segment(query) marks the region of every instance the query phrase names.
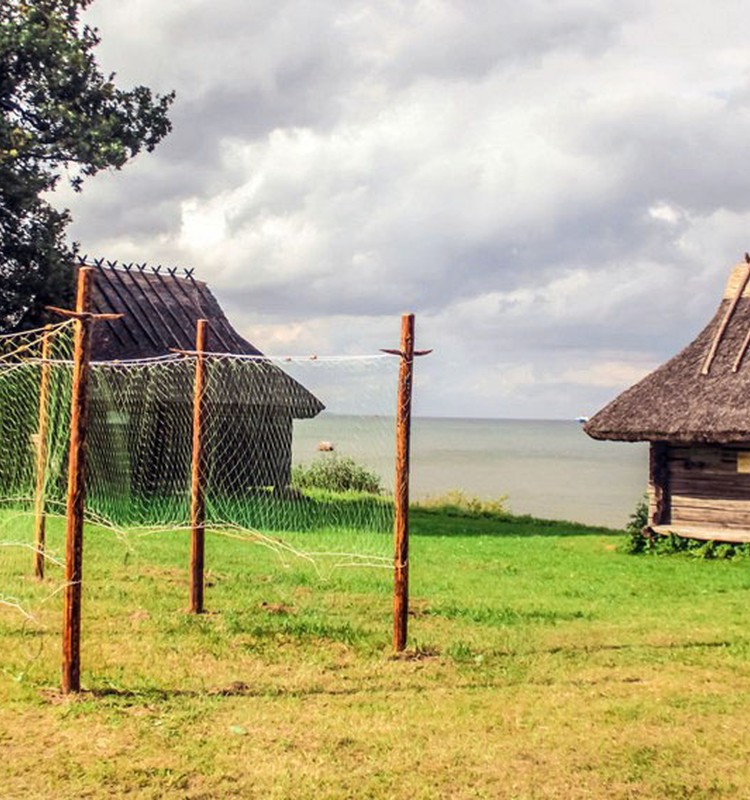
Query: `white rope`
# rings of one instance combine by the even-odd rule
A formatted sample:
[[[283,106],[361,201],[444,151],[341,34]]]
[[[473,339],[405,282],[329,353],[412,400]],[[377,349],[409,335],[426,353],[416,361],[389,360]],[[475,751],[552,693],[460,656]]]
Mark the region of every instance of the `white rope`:
[[[49,328],[45,326],[27,330],[16,332],[0,334],[0,340],[7,339],[16,338],[24,336],[29,337],[38,334],[37,339],[41,337],[44,333],[56,333],[65,328],[71,326],[75,323],[75,319],[69,319],[59,323],[51,324]]]
[[[272,363],[282,365],[286,363],[307,363],[311,362],[334,363],[377,361],[392,358],[388,354],[380,353],[356,355],[334,355],[326,356],[310,355],[306,356],[296,355],[254,355],[214,352],[207,351],[200,354],[206,360],[222,360],[242,362]],[[199,354],[193,351],[176,353],[140,359],[120,360],[99,360],[91,362],[92,366],[103,367],[117,367],[146,366],[170,363],[176,363],[197,358]],[[56,363],[68,363],[63,360]]]

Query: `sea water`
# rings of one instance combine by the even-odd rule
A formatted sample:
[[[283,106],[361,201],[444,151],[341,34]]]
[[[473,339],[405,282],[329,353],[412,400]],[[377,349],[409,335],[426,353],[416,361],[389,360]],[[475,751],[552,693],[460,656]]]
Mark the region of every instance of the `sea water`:
[[[436,496],[455,489],[489,500],[507,495],[507,507],[514,513],[620,528],[624,527],[646,489],[648,450],[646,443],[597,442],[586,435],[577,421],[427,418],[413,418],[411,449],[411,497]],[[335,453],[350,456],[380,474],[386,487],[391,489],[394,460],[394,433],[392,420],[324,413],[314,420],[295,422],[293,463],[308,463],[316,457],[331,457],[317,450],[321,442],[331,443]]]

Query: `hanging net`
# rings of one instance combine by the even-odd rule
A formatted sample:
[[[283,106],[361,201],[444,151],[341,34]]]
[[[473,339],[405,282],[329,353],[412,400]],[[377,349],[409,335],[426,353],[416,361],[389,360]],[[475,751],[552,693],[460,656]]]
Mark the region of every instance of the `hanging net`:
[[[287,554],[296,554],[335,566],[353,563],[388,565],[391,561],[392,502],[389,482],[393,459],[393,390],[394,360],[386,357],[303,359],[213,355],[204,357],[206,381],[203,399],[203,477],[207,528],[252,540]],[[174,357],[138,362],[93,363],[87,508],[89,517],[123,532],[143,533],[189,527],[193,467],[194,388],[196,357]]]
[[[61,515],[65,513],[65,466],[69,437],[71,366],[73,323],[69,322],[17,334],[0,336],[0,608],[8,607],[27,617],[31,616],[32,600],[39,595],[29,578],[33,572],[37,524],[46,524],[46,514]],[[51,564],[62,566],[59,552],[49,552],[48,557]]]
[[[322,571],[348,565],[392,565],[392,484],[397,359],[381,356],[350,358],[270,358],[211,354],[204,357],[205,373],[201,426],[203,449],[200,471],[205,502],[205,526],[208,534],[225,535],[271,548],[287,562],[294,556],[304,557]],[[194,390],[198,358],[187,354],[147,360],[91,363],[86,490],[86,520],[92,534],[117,533],[119,546],[137,548],[140,537],[183,531],[191,527],[191,490],[194,480]],[[63,563],[72,365],[72,324],[67,322],[50,330],[0,338],[0,428],[4,456],[0,460],[0,603],[28,612],[29,577],[42,513],[48,535],[43,557],[51,574]]]

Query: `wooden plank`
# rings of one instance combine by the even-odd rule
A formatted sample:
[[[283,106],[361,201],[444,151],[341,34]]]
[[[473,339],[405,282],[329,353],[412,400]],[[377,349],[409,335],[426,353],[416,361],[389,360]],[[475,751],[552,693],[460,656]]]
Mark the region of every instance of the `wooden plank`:
[[[671,469],[713,469],[724,470],[729,469],[734,470],[736,465],[736,450],[723,446],[695,446],[691,447],[670,445],[668,457]]]
[[[671,524],[682,524],[701,523],[718,525],[729,528],[750,528],[750,500],[723,500],[717,499],[705,500],[673,494],[672,501],[672,513]]]
[[[101,269],[100,273],[106,284],[110,286],[117,296],[120,306],[125,312],[124,318],[125,322],[124,327],[134,343],[140,345],[140,339],[131,329],[131,324],[134,324],[141,329],[146,337],[155,349],[159,350],[164,347],[164,342],[151,318],[147,313],[143,313],[143,305],[139,301],[131,287],[125,279],[125,275],[131,276],[127,271],[123,274],[120,270],[113,268],[105,270]],[[132,276],[129,284],[137,286],[136,278]],[[151,330],[144,323],[147,319]],[[117,289],[118,284],[123,292]]]
[[[728,478],[724,480],[705,481],[701,483],[671,479],[671,491],[673,495],[680,495],[694,498],[698,500],[705,500],[740,501],[750,498],[750,485],[746,480],[740,484]]]
[[[656,533],[664,536],[672,534],[685,538],[707,541],[716,541],[734,543],[750,542],[750,528],[731,530],[721,527],[681,525],[669,524],[670,525],[652,526],[652,530]]]
[[[730,303],[719,327],[717,330],[710,348],[700,372],[701,375],[707,375],[715,357],[724,334],[750,278],[750,264],[746,264],[741,272],[741,276],[734,295]]]

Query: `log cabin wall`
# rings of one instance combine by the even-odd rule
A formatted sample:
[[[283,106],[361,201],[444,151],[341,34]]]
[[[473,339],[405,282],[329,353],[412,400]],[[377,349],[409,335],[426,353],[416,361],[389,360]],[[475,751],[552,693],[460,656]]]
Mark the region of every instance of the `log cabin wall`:
[[[667,468],[668,518],[660,520],[662,524],[693,526],[703,524],[718,527],[750,529],[750,442],[739,445],[663,445]],[[651,514],[652,524],[661,524],[653,519],[658,489],[650,479]]]

